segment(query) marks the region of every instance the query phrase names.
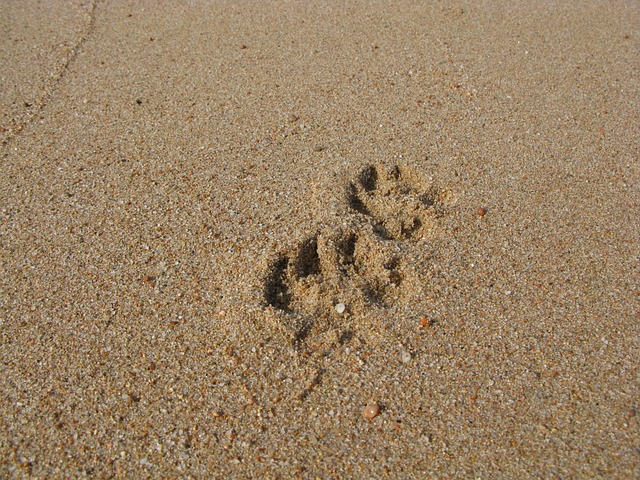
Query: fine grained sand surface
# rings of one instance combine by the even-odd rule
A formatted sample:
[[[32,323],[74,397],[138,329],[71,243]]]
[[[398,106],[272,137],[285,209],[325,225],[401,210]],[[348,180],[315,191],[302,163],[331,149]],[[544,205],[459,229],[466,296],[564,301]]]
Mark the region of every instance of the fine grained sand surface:
[[[144,2],[26,2],[5,0],[0,11],[0,156],[0,477],[371,478],[477,477],[504,478],[640,477],[639,170],[638,166],[640,13],[638,2],[379,2]],[[381,407],[374,419],[362,415],[369,402]]]

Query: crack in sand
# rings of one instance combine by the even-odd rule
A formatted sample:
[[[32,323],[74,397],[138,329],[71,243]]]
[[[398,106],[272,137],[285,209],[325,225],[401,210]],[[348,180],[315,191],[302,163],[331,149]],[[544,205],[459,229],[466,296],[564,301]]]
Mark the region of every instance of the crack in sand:
[[[97,1],[93,0],[88,5],[88,18],[84,32],[80,36],[76,44],[67,50],[62,63],[55,67],[55,73],[51,76],[50,85],[44,87],[44,93],[34,104],[32,109],[27,113],[26,118],[20,119],[13,119],[14,125],[0,141],[1,145],[6,145],[19,135],[23,130],[37,118],[40,118],[58,89],[58,87],[68,73],[71,67],[77,58],[82,48],[95,29],[95,13]]]

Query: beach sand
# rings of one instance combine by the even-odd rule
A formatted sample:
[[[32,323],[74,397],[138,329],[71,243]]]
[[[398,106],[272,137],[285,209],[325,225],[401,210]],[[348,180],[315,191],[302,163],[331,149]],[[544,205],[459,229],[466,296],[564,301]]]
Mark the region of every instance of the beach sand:
[[[640,474],[640,269],[639,128],[640,8],[637,2],[424,2],[406,1],[300,2],[43,2],[3,1],[0,40],[0,477],[7,478],[637,478]]]

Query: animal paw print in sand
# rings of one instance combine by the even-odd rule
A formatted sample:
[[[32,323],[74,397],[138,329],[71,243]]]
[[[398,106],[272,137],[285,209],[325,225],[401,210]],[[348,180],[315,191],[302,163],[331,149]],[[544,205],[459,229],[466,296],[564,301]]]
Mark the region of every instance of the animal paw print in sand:
[[[400,259],[386,251],[380,240],[370,231],[362,230],[358,232],[353,229],[339,229],[334,231],[323,231],[307,239],[291,251],[280,255],[271,266],[265,289],[267,303],[284,313],[289,319],[287,327],[291,330],[297,342],[304,341],[312,330],[321,331],[337,329],[342,336],[349,328],[344,319],[352,315],[360,316],[368,310],[384,308],[392,303],[403,280]],[[346,312],[338,313],[335,307],[340,303],[346,304]]]
[[[278,312],[280,325],[290,333],[297,344],[315,342],[329,332],[334,332],[334,338],[346,338],[358,331],[385,330],[379,320],[410,296],[412,284],[418,277],[406,260],[406,255],[417,241],[431,236],[443,211],[442,193],[432,186],[420,188],[424,183],[414,174],[408,173],[396,166],[391,168],[369,166],[361,171],[355,180],[348,184],[346,201],[355,212],[341,218],[341,227],[333,229],[327,228],[306,239],[293,248],[280,254],[270,265],[265,284],[265,302]],[[339,303],[346,306],[344,313],[335,308]]]
[[[442,211],[441,193],[433,187],[421,192],[418,188],[420,181],[413,176],[404,172],[397,166],[387,169],[383,167],[370,166],[361,171],[357,180],[351,183],[348,190],[347,197],[350,207],[361,214],[367,216],[378,234],[384,239],[395,240],[421,239],[428,235],[434,226],[437,217],[441,215]]]

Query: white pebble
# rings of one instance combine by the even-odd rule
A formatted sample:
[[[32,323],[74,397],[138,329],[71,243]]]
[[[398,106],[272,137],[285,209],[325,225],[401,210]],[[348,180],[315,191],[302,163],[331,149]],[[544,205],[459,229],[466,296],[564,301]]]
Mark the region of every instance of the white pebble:
[[[412,360],[412,356],[411,353],[405,350],[406,351],[402,351],[401,355],[401,359],[403,363],[408,363]]]
[[[343,303],[339,303],[335,305],[335,309],[338,314],[342,314],[345,312],[346,308],[345,304]]]

